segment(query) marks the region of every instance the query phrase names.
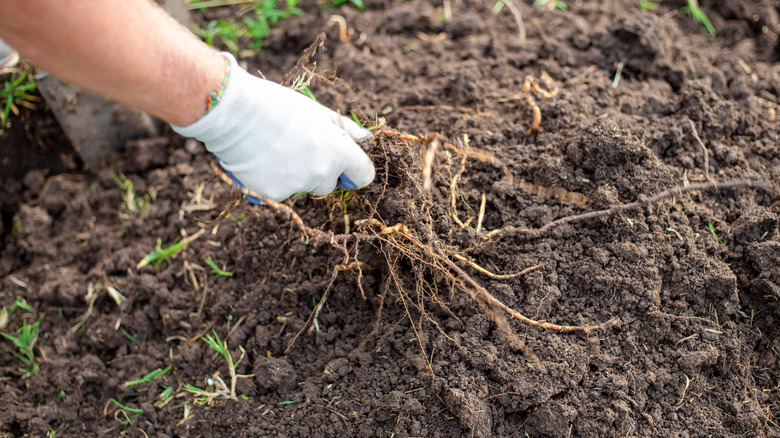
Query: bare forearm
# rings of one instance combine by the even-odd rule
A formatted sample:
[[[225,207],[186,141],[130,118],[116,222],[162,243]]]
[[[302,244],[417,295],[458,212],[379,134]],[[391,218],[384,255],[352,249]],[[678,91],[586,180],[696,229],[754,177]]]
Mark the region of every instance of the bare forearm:
[[[218,89],[223,78],[225,66],[221,55],[200,41],[187,30],[148,0],[11,0],[3,2],[3,11],[0,15],[0,36],[26,56],[48,71],[68,81],[148,112],[176,125],[187,125],[196,121],[204,110],[208,94]]]

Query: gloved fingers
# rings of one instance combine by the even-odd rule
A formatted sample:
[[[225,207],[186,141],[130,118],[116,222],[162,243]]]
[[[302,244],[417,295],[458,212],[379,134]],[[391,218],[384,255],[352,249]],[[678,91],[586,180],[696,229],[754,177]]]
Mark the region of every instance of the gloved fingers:
[[[359,188],[344,174],[342,174],[339,178],[337,183],[337,187],[340,189],[345,190],[353,190]]]
[[[310,192],[316,196],[325,196],[333,192],[337,186],[337,182],[338,178],[333,178],[335,179],[328,178],[319,185],[311,190]]]
[[[374,180],[375,174],[375,170],[373,162],[369,157],[356,143],[350,141],[345,145],[344,158],[344,169],[341,175],[342,183],[352,183],[351,189],[358,189],[366,186]]]
[[[337,126],[345,131],[353,140],[358,141],[364,140],[372,137],[373,133],[369,130],[358,125],[355,121],[348,117],[339,115],[339,114],[330,110],[330,117],[332,122]]]
[[[248,189],[276,202],[280,202],[297,193],[297,187],[275,177],[268,179],[267,171],[257,171],[261,166],[257,163],[263,158],[248,162],[243,163],[236,165],[231,165],[223,161],[218,158],[218,162],[225,172],[229,174],[236,185]],[[246,197],[248,201],[254,204],[262,205],[265,204],[253,196],[247,195]],[[277,182],[270,185],[271,181]]]
[[[222,168],[231,178],[233,183],[239,187],[246,189],[245,185],[229,170],[226,169],[225,166],[219,158],[217,158],[217,162]],[[253,196],[246,194],[246,200],[252,204],[259,205],[264,205],[264,203],[257,198]]]

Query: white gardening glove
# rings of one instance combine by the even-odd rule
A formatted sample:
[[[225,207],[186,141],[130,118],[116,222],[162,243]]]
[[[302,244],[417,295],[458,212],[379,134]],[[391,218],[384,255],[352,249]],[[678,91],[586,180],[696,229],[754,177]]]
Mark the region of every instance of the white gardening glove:
[[[270,81],[253,76],[239,66],[233,56],[225,53],[231,64],[230,77],[219,102],[211,111],[195,123],[185,127],[173,126],[174,130],[181,135],[195,138],[203,142],[208,150],[215,154],[224,168],[246,188],[276,201],[281,201],[297,193],[308,192],[321,196],[331,193],[338,186],[347,189],[362,188],[373,181],[375,170],[371,160],[354,141],[371,137],[371,132],[358,126],[355,122],[334,112],[302,94]]]

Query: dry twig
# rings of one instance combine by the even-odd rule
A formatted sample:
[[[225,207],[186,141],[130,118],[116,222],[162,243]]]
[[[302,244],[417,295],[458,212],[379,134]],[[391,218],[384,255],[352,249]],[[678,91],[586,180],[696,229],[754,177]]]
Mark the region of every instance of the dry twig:
[[[527,32],[524,23],[522,15],[520,11],[517,7],[512,0],[501,0],[508,9],[509,9],[512,14],[518,29],[519,42],[522,44],[525,44],[527,37]]]
[[[705,177],[707,181],[714,184],[715,182],[711,177],[709,171],[709,152],[700,137],[693,121],[689,119],[688,122],[690,127],[692,131],[692,134],[703,152],[704,160],[704,171]]]

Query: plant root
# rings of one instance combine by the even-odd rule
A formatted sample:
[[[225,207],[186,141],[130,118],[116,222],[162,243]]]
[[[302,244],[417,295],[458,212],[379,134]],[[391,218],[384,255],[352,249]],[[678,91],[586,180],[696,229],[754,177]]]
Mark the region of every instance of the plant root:
[[[441,252],[439,254],[445,262],[459,277],[462,280],[472,288],[465,288],[476,292],[478,297],[482,299],[491,306],[497,307],[509,314],[513,317],[527,324],[551,330],[563,332],[568,332],[583,331],[587,332],[595,330],[605,330],[613,326],[617,321],[613,320],[600,324],[594,325],[578,326],[560,325],[551,323],[541,320],[537,321],[527,317],[507,306],[488,292],[486,289],[474,280],[453,262],[445,258]]]
[[[671,188],[642,200],[620,205],[613,208],[560,218],[537,229],[530,229],[514,227],[509,227],[492,233],[487,237],[502,237],[510,235],[521,235],[532,239],[539,238],[552,229],[565,224],[611,216],[628,211],[649,206],[670,198],[678,198],[688,193],[699,191],[707,191],[724,190],[744,188],[763,189],[771,189],[771,184],[764,181],[755,181],[738,179],[718,182],[695,183],[684,186]]]
[[[531,106],[533,114],[533,119],[532,124],[526,132],[526,136],[530,137],[538,132],[540,124],[541,124],[542,116],[540,107],[538,106],[532,98],[529,98],[528,101],[529,106]]]
[[[349,42],[353,37],[355,32],[353,28],[349,28],[347,24],[346,20],[343,16],[339,15],[333,15],[329,18],[328,23],[334,23],[338,25],[339,31],[339,40],[342,42]]]
[[[474,269],[483,274],[491,278],[496,279],[509,279],[519,277],[527,274],[537,269],[543,265],[536,265],[525,269],[517,273],[511,274],[495,274],[478,265],[474,262],[468,259],[464,256],[460,254],[454,254],[452,257],[467,264]]]
[[[698,145],[702,149],[704,160],[704,174],[707,181],[711,183],[716,183],[711,177],[709,171],[709,152],[708,150],[699,136],[695,125],[692,120],[688,119],[688,124],[692,131],[692,134]]]
[[[550,187],[541,186],[521,180],[516,183],[519,188],[527,193],[550,199],[556,200],[583,208],[587,206],[588,201],[586,196],[580,193],[569,191],[559,187],[554,186]]]

